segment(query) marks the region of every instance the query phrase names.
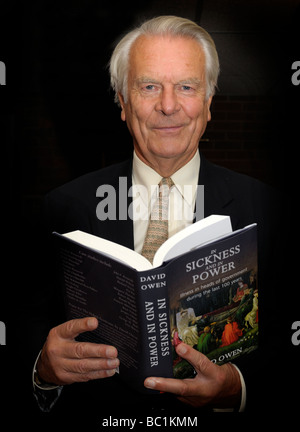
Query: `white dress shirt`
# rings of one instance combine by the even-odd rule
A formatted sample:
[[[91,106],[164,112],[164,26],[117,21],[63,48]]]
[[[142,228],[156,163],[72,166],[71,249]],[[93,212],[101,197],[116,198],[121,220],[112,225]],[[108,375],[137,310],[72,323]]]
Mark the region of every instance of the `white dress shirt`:
[[[200,157],[199,152],[196,152],[193,158],[184,166],[171,176],[174,184],[170,191],[169,208],[169,237],[193,223],[197,188],[200,165]],[[149,222],[151,209],[157,197],[158,191],[158,185],[162,177],[154,170],[139,159],[134,151],[133,162],[132,182],[133,210],[134,242],[134,248],[136,252],[141,253]]]

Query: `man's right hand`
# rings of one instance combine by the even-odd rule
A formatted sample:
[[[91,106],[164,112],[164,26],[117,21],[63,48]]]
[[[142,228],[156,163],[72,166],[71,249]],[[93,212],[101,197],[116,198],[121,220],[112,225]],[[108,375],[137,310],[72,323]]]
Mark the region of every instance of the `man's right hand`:
[[[92,316],[87,318],[70,320],[54,328],[50,331],[41,353],[37,366],[38,376],[47,383],[58,385],[64,385],[76,382],[83,382],[95,379],[103,378],[112,376],[116,372],[115,368],[119,366],[118,353],[116,348],[108,345],[85,342],[78,342],[74,339],[81,333],[94,330],[98,327],[98,320]]]

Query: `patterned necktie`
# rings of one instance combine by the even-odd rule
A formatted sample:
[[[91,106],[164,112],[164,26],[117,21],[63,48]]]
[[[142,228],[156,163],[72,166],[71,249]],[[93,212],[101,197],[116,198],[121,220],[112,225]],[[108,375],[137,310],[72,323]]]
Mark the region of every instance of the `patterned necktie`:
[[[146,257],[152,264],[153,258],[158,248],[167,240],[168,236],[168,219],[169,197],[170,188],[174,185],[173,180],[169,177],[167,178],[162,178],[159,184],[159,195],[152,209],[151,214],[151,218],[148,227],[142,251],[142,255]]]

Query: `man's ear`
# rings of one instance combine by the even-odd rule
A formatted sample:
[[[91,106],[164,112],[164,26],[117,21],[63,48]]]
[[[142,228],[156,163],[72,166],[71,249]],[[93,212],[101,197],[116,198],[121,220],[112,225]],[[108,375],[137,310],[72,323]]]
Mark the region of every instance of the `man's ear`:
[[[124,121],[126,121],[125,108],[125,104],[123,95],[120,93],[118,93],[119,102],[121,107],[121,119]]]
[[[206,104],[207,102],[207,121],[210,121],[211,119],[211,113],[210,108],[213,97],[214,96],[210,96],[207,101]]]

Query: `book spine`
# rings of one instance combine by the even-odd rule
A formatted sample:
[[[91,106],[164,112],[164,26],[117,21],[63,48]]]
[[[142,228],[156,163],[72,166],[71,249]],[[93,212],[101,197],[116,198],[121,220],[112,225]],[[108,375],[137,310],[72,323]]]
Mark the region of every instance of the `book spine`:
[[[160,268],[138,273],[138,303],[140,330],[141,346],[140,352],[143,369],[144,378],[150,376],[173,377],[172,364],[172,348],[169,309],[168,286],[168,280],[166,272],[166,268]]]

